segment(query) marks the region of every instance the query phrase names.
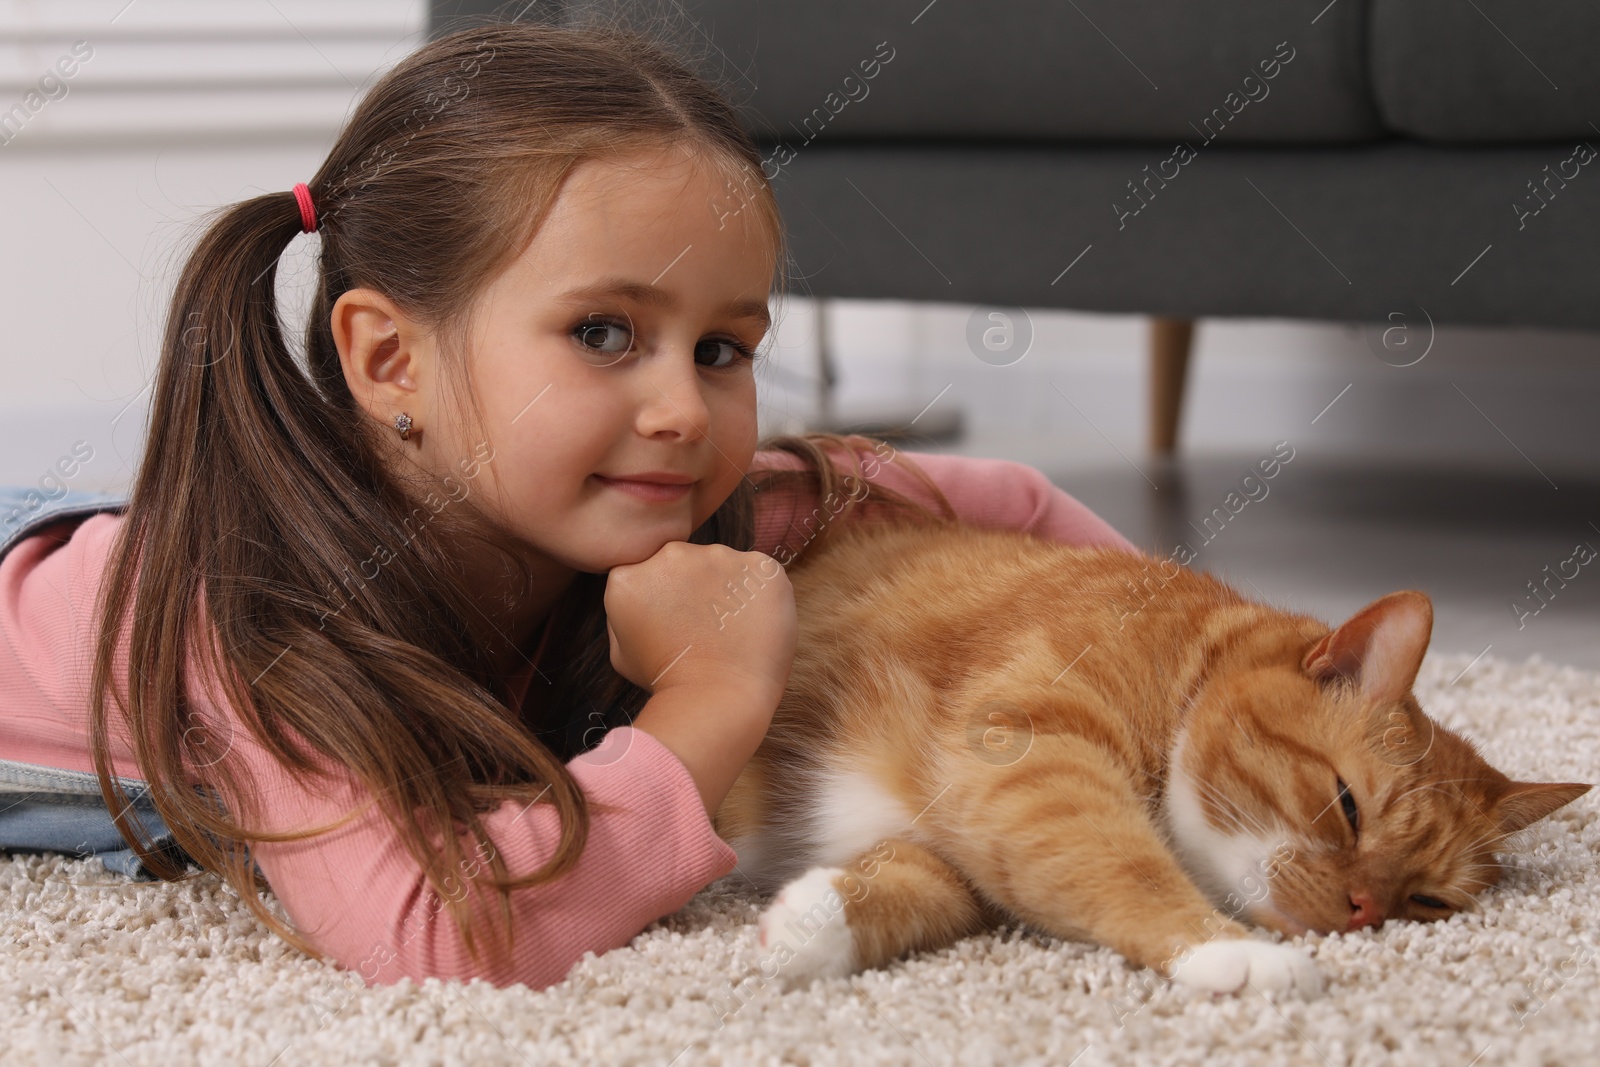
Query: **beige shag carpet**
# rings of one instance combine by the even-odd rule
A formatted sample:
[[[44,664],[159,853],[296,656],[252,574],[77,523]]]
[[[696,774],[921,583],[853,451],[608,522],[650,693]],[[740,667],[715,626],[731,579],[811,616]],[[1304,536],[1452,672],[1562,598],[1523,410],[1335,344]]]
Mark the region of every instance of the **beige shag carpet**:
[[[302,956],[268,933],[214,877],[183,887],[129,881],[88,860],[41,854],[0,858],[0,1064],[70,1067],[80,1064],[651,1064],[1053,1064],[1441,1065],[1448,1067],[1512,1067],[1600,1063],[1600,798],[1592,792],[1525,833],[1506,882],[1484,896],[1485,911],[1435,924],[1395,923],[1350,934],[1304,936],[1326,977],[1330,993],[1316,1002],[1250,993],[1217,998],[1161,983],[1154,989],[1113,952],[1013,926],[872,972],[787,994],[761,978],[755,920],[764,901],[732,874],[619,950],[582,960],[561,984],[544,991],[440,981],[352,990],[353,975]],[[1486,756],[1509,775],[1543,780],[1600,781],[1600,675],[1532,660],[1524,663],[1437,654],[1426,661],[1417,692],[1429,713],[1483,743]]]

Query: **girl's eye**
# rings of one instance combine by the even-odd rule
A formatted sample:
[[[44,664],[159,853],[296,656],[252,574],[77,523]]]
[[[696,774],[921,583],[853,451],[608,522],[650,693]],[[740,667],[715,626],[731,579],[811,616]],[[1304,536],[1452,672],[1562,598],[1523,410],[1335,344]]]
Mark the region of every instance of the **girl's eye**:
[[[1353,834],[1359,835],[1359,813],[1353,797],[1343,780],[1336,778],[1340,801],[1346,818],[1351,828]]]
[[[1410,899],[1413,902],[1427,908],[1444,910],[1449,908],[1449,905],[1435,898],[1422,895],[1412,895]]]
[[[700,342],[697,346],[695,354],[698,361],[703,357],[711,361],[700,364],[718,369],[733,366],[739,359],[753,359],[753,352],[749,347],[737,341],[709,339]]]
[[[621,323],[599,319],[590,319],[576,325],[572,331],[572,335],[580,344],[594,352],[613,354],[625,353],[631,348],[632,338],[631,333],[627,327]]]

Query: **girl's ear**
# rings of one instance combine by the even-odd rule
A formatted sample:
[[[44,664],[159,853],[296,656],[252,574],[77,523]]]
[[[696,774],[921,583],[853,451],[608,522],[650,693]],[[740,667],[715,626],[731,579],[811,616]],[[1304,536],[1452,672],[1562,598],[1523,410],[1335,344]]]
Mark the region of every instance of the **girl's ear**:
[[[1302,659],[1302,671],[1322,683],[1340,678],[1356,682],[1363,694],[1375,702],[1394,702],[1411,689],[1430,640],[1433,615],[1431,601],[1423,592],[1409,590],[1389,594],[1364,607],[1343,624],[1313,644]]]
[[[394,412],[404,408],[416,412],[419,380],[424,377],[422,363],[428,354],[427,341],[388,298],[374,290],[358,288],[341,293],[330,313],[330,328],[341,357],[341,364],[352,395],[377,419],[388,424]]]

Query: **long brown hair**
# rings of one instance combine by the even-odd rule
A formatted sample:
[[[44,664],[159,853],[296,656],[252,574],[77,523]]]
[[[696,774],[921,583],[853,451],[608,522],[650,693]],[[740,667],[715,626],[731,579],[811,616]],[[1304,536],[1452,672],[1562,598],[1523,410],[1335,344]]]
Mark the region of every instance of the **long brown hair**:
[[[385,432],[349,393],[329,321],[337,297],[355,286],[375,288],[441,337],[446,380],[481,431],[466,344],[474,299],[530,242],[565,176],[578,164],[649,144],[680,143],[733,174],[770,232],[784,282],[782,224],[756,148],[717,89],[659,44],[615,24],[577,28],[513,22],[467,28],[432,41],[397,64],[363,98],[309,185],[319,212],[320,258],[301,366],[286,344],[274,298],[277,261],[302,228],[292,192],[266,194],[218,209],[183,267],[166,324],[146,445],[97,607],[99,640],[92,676],[91,738],[103,795],[119,829],[158,878],[186,879],[182,857],[154,849],[127,816],[127,798],[108,764],[108,692],[117,702],[156,809],[189,859],[226,880],[266,925],[308,955],[323,954],[269,913],[256,894],[267,885],[249,857],[249,841],[299,841],[331,827],[269,833],[228,752],[227,730],[188,698],[194,669],[273,758],[306,783],[332,766],[362,781],[448,906],[475,961],[483,958],[468,921],[470,901],[443,891],[464,864],[463,826],[489,864],[472,866],[498,892],[511,946],[509,891],[553,880],[576,864],[586,839],[590,806],[564,762],[598,740],[595,713],[609,726],[630,720],[650,695],[612,670],[603,611],[604,574],[580,574],[553,610],[547,657],[561,723],[528,723],[486,655],[498,634],[461,581],[463,552],[500,553],[527,592],[516,539],[447,478],[429,485],[390,468]],[[802,434],[769,438],[759,446],[800,455],[807,468],[748,477],[690,539],[751,549],[756,491],[799,483],[824,496],[842,485],[821,447],[873,447],[868,438]],[[541,869],[511,877],[478,816],[511,800],[554,804],[563,829],[553,856]],[[868,498],[925,518],[932,512],[881,486],[869,485]],[[128,643],[127,693],[112,691],[124,628]],[[396,546],[372,572],[356,563],[376,546]]]

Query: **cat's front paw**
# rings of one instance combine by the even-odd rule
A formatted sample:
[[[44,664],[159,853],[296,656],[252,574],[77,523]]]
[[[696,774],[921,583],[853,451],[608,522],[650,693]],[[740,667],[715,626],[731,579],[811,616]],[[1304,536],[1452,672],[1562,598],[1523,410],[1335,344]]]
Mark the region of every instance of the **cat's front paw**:
[[[818,978],[848,976],[857,970],[853,940],[845,911],[845,899],[834,887],[834,878],[848,873],[837,867],[814,867],[784,888],[762,914],[759,921],[761,945],[778,965],[777,979],[785,989],[803,988]]]
[[[1248,985],[1259,991],[1295,991],[1308,1000],[1322,995],[1324,987],[1321,973],[1309,955],[1299,947],[1247,939],[1227,939],[1207,942],[1188,951],[1175,962],[1171,980],[1199,989],[1224,993],[1242,990]]]

